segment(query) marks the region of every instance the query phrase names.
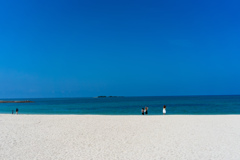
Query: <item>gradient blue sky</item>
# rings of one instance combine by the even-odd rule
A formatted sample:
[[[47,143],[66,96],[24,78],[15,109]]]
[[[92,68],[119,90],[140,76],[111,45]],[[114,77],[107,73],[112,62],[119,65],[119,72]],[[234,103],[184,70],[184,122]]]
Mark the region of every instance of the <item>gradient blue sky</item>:
[[[162,1],[128,1],[122,0],[118,2],[114,1],[96,1],[88,0],[84,1],[58,0],[21,0],[0,1],[0,98],[63,97],[89,97],[101,95],[146,96],[191,95],[217,95],[240,94],[240,13],[239,9],[240,1],[221,1],[217,0],[185,1],[174,0]]]

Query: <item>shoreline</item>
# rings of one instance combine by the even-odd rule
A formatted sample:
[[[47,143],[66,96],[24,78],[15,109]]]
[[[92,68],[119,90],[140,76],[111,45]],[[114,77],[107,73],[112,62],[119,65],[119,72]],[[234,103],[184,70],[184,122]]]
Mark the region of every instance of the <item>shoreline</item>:
[[[13,113],[0,113],[0,115],[36,115],[36,116],[40,115],[49,116],[47,115],[51,116],[55,116],[53,115],[60,116],[138,116],[143,117],[160,116],[229,116],[233,115],[236,116],[240,116],[240,114],[170,114],[162,115],[164,114],[154,115],[139,115],[141,114],[137,115],[116,115],[118,114],[114,115],[106,114],[107,115],[101,114],[28,114],[22,113],[24,114],[20,113],[16,114],[17,113],[11,114]]]

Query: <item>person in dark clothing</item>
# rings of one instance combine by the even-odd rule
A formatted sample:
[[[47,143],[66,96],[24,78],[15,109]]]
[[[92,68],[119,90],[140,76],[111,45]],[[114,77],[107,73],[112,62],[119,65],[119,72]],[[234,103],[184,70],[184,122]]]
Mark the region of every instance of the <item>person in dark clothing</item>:
[[[14,112],[14,110],[12,110],[12,115]]]
[[[142,111],[142,115],[144,115],[144,108],[142,108],[141,113]]]
[[[148,107],[145,107],[145,114],[148,114]]]
[[[17,107],[16,109],[16,114],[18,114],[18,110],[19,111]]]

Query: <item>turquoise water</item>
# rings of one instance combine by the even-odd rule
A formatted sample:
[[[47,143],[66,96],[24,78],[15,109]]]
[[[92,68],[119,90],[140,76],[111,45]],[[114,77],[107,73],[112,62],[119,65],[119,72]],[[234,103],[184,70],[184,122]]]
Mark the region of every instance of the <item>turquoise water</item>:
[[[19,109],[19,114],[88,114],[111,115],[141,115],[141,108],[148,106],[149,108],[149,115],[158,115],[162,114],[162,109],[163,105],[166,105],[167,114],[200,114],[198,115],[207,114],[240,114],[240,96],[168,96],[163,96],[161,97],[123,97],[101,98],[45,98],[23,99],[34,101],[34,103],[0,103],[0,113],[10,113],[17,108]],[[16,100],[23,100],[21,99],[13,99]]]

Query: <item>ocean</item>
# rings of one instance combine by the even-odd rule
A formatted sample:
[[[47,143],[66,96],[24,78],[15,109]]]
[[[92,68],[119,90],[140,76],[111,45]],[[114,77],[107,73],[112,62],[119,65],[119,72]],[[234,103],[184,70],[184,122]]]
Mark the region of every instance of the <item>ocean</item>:
[[[81,115],[85,114],[100,115],[141,115],[141,108],[148,106],[149,109],[148,112],[149,115],[162,115],[162,111],[163,105],[167,105],[166,106],[167,115],[205,115],[240,114],[240,95],[232,95],[230,96],[167,96],[145,97],[118,97],[96,98],[45,98],[13,99],[16,100],[27,100],[34,101],[34,103],[0,103],[0,113],[5,114],[11,114],[13,110],[19,109],[19,114],[77,114]],[[3,100],[13,100],[11,99],[0,99]]]

